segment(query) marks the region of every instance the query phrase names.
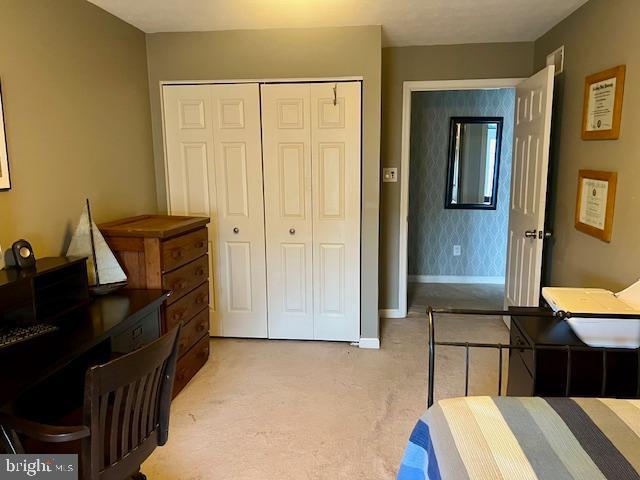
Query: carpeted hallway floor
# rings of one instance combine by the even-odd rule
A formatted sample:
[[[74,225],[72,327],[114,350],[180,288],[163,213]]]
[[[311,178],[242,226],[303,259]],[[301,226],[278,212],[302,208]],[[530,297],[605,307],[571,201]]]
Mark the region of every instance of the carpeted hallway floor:
[[[427,331],[423,305],[493,308],[501,306],[502,290],[495,286],[410,284],[410,314],[408,319],[382,320],[382,349],[362,350],[342,343],[221,339],[212,340],[212,357],[204,368],[173,403],[169,443],[154,454],[141,470],[152,480],[209,479],[213,480],[394,479],[411,427],[426,407]],[[499,318],[469,318],[452,317],[438,320],[437,336],[442,339],[504,341],[508,338],[507,329]],[[437,397],[461,395],[463,365],[461,352],[442,350],[436,360]],[[490,394],[495,391],[495,366],[490,355],[473,356],[472,392]]]

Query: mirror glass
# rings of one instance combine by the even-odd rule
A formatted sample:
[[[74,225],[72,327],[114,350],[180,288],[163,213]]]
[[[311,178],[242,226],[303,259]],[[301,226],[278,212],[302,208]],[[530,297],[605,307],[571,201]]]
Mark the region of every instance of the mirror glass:
[[[496,209],[498,178],[503,117],[451,117],[448,171],[445,208],[482,209]]]

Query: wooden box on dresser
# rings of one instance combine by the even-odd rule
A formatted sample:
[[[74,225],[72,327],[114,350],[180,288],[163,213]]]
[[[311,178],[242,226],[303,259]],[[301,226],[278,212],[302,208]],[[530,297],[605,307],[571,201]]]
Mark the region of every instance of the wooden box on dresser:
[[[117,256],[128,277],[128,288],[161,288],[172,292],[162,310],[162,333],[183,322],[180,346],[180,356],[178,360],[173,395],[177,395],[205,363],[209,355],[209,330],[208,237],[207,228],[209,218],[159,215],[144,215],[119,220],[99,225],[100,230],[111,248]]]

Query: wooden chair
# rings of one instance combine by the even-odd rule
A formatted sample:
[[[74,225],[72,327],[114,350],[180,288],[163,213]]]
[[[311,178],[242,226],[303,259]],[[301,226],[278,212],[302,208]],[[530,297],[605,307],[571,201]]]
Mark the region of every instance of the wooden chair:
[[[47,451],[38,451],[33,453],[79,453],[80,478],[84,480],[120,480],[128,478],[145,479],[139,471],[140,466],[156,447],[164,445],[168,437],[169,416],[179,342],[180,326],[140,349],[104,364],[92,367],[86,372],[81,424],[73,426],[48,425],[0,412],[0,424],[4,428],[6,448],[16,454],[31,450],[23,447],[30,441],[36,440],[39,450],[44,445],[53,446]]]

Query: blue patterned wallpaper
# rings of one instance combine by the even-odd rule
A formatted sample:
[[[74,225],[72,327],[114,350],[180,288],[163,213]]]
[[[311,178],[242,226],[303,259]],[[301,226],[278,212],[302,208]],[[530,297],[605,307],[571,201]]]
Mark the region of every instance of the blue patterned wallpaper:
[[[408,264],[409,275],[504,276],[506,257],[506,242],[507,236],[515,93],[514,89],[482,90],[419,92],[412,93],[412,119],[411,123]],[[452,116],[504,116],[499,178],[497,210],[444,210],[444,204],[450,120]],[[461,245],[461,256],[453,256],[453,245]]]

